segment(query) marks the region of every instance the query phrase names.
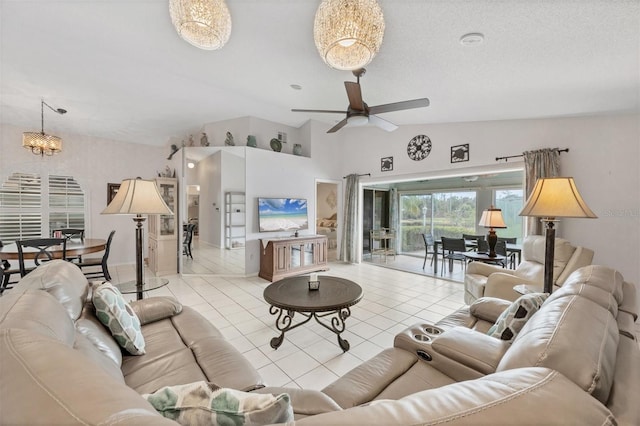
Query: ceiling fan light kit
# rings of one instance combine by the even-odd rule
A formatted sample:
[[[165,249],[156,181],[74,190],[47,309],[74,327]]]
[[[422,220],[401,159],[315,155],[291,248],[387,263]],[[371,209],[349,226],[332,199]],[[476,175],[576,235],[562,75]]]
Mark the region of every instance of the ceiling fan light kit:
[[[382,43],[385,27],[383,12],[376,0],[323,0],[316,12],[314,23],[314,41],[321,57],[326,64],[333,68],[341,70],[355,70],[361,68],[370,63],[379,50]]]
[[[226,44],[230,37],[232,26],[231,18],[229,10],[224,0],[170,0],[169,5],[169,9],[172,22],[180,37],[195,47],[206,50],[216,50],[221,48]]]

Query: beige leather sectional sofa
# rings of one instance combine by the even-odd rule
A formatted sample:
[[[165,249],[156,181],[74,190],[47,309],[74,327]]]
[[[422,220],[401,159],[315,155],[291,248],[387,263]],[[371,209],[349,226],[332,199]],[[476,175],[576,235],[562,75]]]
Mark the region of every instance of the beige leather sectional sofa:
[[[394,347],[383,351],[320,391],[265,387],[254,369],[201,316],[169,299],[147,299],[133,304],[141,319],[148,346],[148,354],[137,357],[122,356],[120,368],[112,368],[114,350],[104,333],[81,331],[91,319],[91,305],[85,305],[87,283],[65,265],[50,264],[26,277],[12,290],[0,298],[1,371],[0,392],[0,424],[172,424],[156,414],[139,393],[150,392],[163,385],[204,379],[229,387],[263,393],[289,393],[299,425],[547,424],[612,425],[640,425],[640,410],[636,400],[640,392],[640,350],[635,337],[635,290],[616,271],[600,266],[589,266],[574,272],[527,323],[511,344],[484,334],[510,302],[486,297],[434,324],[416,324],[397,336]]]

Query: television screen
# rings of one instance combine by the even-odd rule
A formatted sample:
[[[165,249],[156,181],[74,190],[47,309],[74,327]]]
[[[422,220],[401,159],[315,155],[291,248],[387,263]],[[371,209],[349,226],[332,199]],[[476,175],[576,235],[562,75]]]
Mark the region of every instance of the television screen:
[[[298,198],[258,198],[259,224],[259,232],[266,232],[275,231],[304,230],[308,228],[307,200]]]

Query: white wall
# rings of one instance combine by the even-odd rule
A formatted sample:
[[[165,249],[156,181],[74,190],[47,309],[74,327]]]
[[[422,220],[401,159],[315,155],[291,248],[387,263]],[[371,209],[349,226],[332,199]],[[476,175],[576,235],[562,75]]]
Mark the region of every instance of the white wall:
[[[130,215],[101,215],[100,212],[106,207],[107,183],[118,183],[127,178],[141,177],[145,179],[152,179],[168,165],[175,167],[173,161],[166,160],[170,150],[166,147],[154,147],[146,145],[125,143],[81,135],[57,133],[63,140],[63,151],[51,157],[37,156],[22,148],[22,132],[30,130],[8,125],[0,125],[0,182],[5,182],[9,175],[16,172],[38,173],[42,175],[53,174],[73,176],[81,186],[87,197],[85,234],[89,238],[107,238],[110,231],[116,229],[109,260],[110,264],[135,263],[135,225]],[[144,228],[145,241],[147,237],[147,224]],[[147,244],[144,244],[145,257],[147,252]]]
[[[569,148],[570,152],[561,154],[561,169],[563,175],[574,177],[577,185],[586,202],[597,215],[599,219],[562,219],[557,234],[575,243],[595,250],[594,263],[606,265],[619,270],[628,281],[640,284],[640,162],[640,118],[636,115],[615,115],[617,116],[561,118],[404,126],[391,133],[368,127],[342,130],[341,156],[342,173],[372,173],[370,178],[362,178],[363,183],[430,176],[467,175],[496,168],[507,169],[522,165],[517,158],[506,163],[495,161],[495,157],[518,155],[524,151],[550,147]],[[426,159],[416,162],[408,157],[406,151],[409,140],[417,134],[425,134],[430,137],[433,147],[431,153]],[[450,159],[451,146],[470,143],[470,161],[451,164]],[[380,172],[380,157],[394,156],[394,171]]]

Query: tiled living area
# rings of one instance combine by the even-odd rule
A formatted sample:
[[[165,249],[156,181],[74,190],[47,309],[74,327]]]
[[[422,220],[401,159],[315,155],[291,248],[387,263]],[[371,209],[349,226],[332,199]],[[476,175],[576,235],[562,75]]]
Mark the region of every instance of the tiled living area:
[[[263,290],[271,283],[259,277],[169,276],[170,285],[147,294],[151,296],[173,295],[184,305],[193,307],[211,321],[258,370],[268,385],[321,389],[362,362],[372,357],[385,348],[392,346],[395,334],[418,322],[432,323],[463,306],[463,284],[380,267],[369,264],[349,264],[333,262],[325,274],[342,277],[356,282],[363,287],[364,296],[361,302],[351,308],[351,317],[346,320],[346,331],[341,335],[350,342],[351,349],[345,353],[339,348],[335,334],[312,321],[285,335],[284,343],[276,351],[268,345],[271,338],[279,335],[275,327],[275,317],[269,313],[269,306],[262,297]],[[136,278],[133,264],[112,268],[113,282],[122,282]]]

